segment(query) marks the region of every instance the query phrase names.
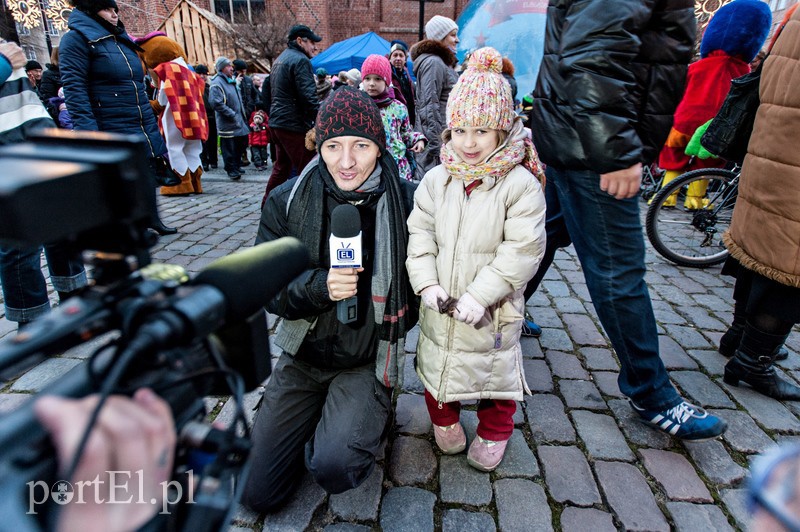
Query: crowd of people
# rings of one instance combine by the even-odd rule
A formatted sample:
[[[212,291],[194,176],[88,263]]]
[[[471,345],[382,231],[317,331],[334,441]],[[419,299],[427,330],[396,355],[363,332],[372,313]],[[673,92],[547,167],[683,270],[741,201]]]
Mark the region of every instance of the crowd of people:
[[[196,147],[198,165],[216,167],[218,137],[227,176],[239,180],[249,156],[258,171],[274,162],[263,200],[256,244],[293,235],[310,251],[310,266],[265,306],[280,318],[274,343],[283,351],[267,385],[253,426],[252,471],[243,493],[243,503],[260,512],[274,511],[290,500],[306,469],[329,494],[359,486],[371,473],[390,425],[393,389],[403,383],[405,333],[419,322],[420,331],[415,368],[421,380],[437,446],[444,455],[464,452],[468,440],[460,421],[461,401],[477,400],[478,428],[467,452],[467,463],[481,471],[493,471],[502,460],[513,429],[512,414],[528,389],[522,369],[521,335],[537,333],[525,307],[546,273],[558,248],[574,245],[598,317],[620,362],[619,388],[642,421],[676,438],[693,442],[720,437],[728,423],[679,396],[660,357],[656,323],[646,281],[639,197],[642,167],[658,158],[686,165],[681,144],[725,96],[719,85],[746,71],[766,39],[763,1],[735,0],[719,10],[701,47],[702,59],[689,68],[695,43],[694,4],[689,0],[662,3],[550,0],[543,58],[526,125],[516,113],[513,67],[492,47],[474,50],[459,73],[456,57],[459,25],[448,17],[434,16],[425,25],[426,38],[412,46],[394,40],[387,55],[369,55],[360,68],[331,75],[310,65],[323,38],[304,24],[289,28],[286,50],[274,60],[270,76],[254,83],[244,61],[219,57],[213,78],[204,64],[191,69],[205,89],[199,104],[209,111]],[[800,15],[789,13],[764,65],[761,100],[731,229],[724,237],[732,256],[725,270],[736,275],[736,314],[721,351],[731,357],[723,379],[733,386],[744,380],[760,393],[780,399],[800,399],[800,388],[783,380],[772,367],[793,325],[800,322],[796,179],[800,162],[789,147],[800,103],[785,81],[799,72]],[[14,44],[0,43],[0,78],[5,92],[16,78],[29,99],[36,86],[44,103],[29,120],[43,122],[68,110],[74,129],[137,133],[145,139],[153,161],[169,153],[146,93],[140,43],[128,37],[113,0],[75,0],[69,28],[45,73],[35,61],[24,64]],[[39,261],[40,250],[2,249],[2,276],[7,318],[25,322],[50,308],[38,283],[15,286],[16,269]],[[341,268],[331,263],[332,216],[342,206],[357,208],[364,259],[358,268]],[[140,392],[128,407],[152,427],[172,426],[167,412],[149,392]],[[59,268],[54,250],[46,247],[54,285],[64,279],[65,297],[86,283],[85,272]],[[714,102],[700,98],[703,114],[682,122],[698,95],[678,90],[686,85],[690,86],[717,83]],[[38,286],[34,306],[16,308],[15,292]],[[55,403],[45,402],[38,411],[47,428],[56,428]],[[357,310],[354,322],[340,319],[338,302],[353,299]],[[749,23],[745,36],[733,37],[724,31],[736,17]],[[59,450],[63,449],[62,428],[52,430]],[[149,430],[150,448],[157,448],[158,431]],[[740,37],[749,39],[745,48],[727,46]],[[703,209],[701,189],[690,208]]]

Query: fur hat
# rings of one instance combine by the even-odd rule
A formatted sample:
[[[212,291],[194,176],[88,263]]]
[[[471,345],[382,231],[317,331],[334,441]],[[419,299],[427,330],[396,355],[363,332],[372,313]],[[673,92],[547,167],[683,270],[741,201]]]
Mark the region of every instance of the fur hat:
[[[735,0],[718,9],[707,26],[700,45],[700,52],[701,58],[707,57],[711,52],[720,50],[732,56],[738,56],[748,63],[753,60],[763,45],[769,33],[772,22],[772,15],[768,4],[760,0]]]
[[[134,41],[144,50],[139,55],[149,68],[154,68],[158,65],[172,60],[181,57],[186,61],[186,55],[183,49],[178,42],[170,38],[164,32],[153,32]]]
[[[75,8],[88,14],[94,15],[101,10],[111,8],[118,11],[118,7],[115,0],[70,0],[70,2]]]
[[[315,132],[317,148],[321,146],[323,142],[329,139],[342,136],[356,136],[365,138],[374,142],[379,146],[382,154],[386,148],[386,135],[379,109],[372,99],[364,92],[351,87],[343,86],[334,92],[322,102],[317,117]]]
[[[470,57],[467,68],[451,91],[447,103],[446,112],[448,129],[460,127],[484,127],[497,130],[510,131],[515,118],[511,87],[502,74],[502,56],[494,48],[485,47],[475,51]]]
[[[361,72],[362,77],[365,78],[369,75],[376,75],[384,80],[387,84],[391,84],[392,76],[392,72],[391,65],[386,57],[376,54],[372,54],[367,57],[362,65]]]
[[[451,19],[440,15],[436,15],[429,20],[425,26],[425,33],[428,39],[439,41],[443,40],[444,38],[454,30],[458,30],[458,25]]]
[[[215,64],[215,70],[217,73],[221,73],[222,69],[228,66],[228,65],[232,65],[232,62],[226,57],[223,56],[216,59]]]

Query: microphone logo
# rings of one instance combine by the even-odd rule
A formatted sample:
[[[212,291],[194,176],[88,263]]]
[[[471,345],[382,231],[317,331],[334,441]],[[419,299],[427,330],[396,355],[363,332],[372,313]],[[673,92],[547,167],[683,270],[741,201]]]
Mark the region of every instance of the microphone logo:
[[[342,262],[346,262],[355,263],[355,255],[354,250],[350,247],[351,245],[350,243],[344,244],[346,243],[342,242],[342,247],[336,250],[337,254],[337,260]]]

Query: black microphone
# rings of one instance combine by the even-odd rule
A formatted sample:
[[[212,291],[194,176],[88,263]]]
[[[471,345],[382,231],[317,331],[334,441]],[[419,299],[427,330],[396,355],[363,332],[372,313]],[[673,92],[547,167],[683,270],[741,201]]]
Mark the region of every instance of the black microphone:
[[[218,259],[197,275],[191,283],[178,287],[174,302],[167,307],[152,314],[137,331],[135,348],[141,352],[176,347],[196,338],[204,337],[224,326],[245,321],[268,302],[292,280],[308,267],[309,257],[306,248],[299,240],[291,237],[284,237]]]
[[[219,259],[213,262],[192,281],[192,285],[211,285],[222,293],[225,299],[225,322],[230,323],[246,319],[270,301],[291,281],[308,267],[309,261],[308,251],[300,241],[292,237],[285,237],[274,241],[264,243]]]
[[[330,254],[331,268],[358,268],[362,266],[361,227],[360,213],[356,207],[350,204],[343,204],[334,208],[331,215],[331,235],[329,240]],[[353,297],[337,302],[337,317],[341,323],[351,323],[357,319],[357,297]]]

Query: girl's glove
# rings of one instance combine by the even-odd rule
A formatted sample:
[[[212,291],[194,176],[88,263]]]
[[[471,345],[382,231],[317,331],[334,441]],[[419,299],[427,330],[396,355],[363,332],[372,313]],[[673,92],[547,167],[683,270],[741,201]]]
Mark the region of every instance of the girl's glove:
[[[461,321],[469,325],[477,325],[482,319],[486,312],[486,308],[479,303],[467,292],[461,296],[456,306],[456,310],[453,316],[456,320]]]
[[[432,285],[422,290],[421,295],[422,301],[425,306],[437,312],[441,312],[441,305],[449,299],[449,296],[441,286],[437,284],[438,285]]]

